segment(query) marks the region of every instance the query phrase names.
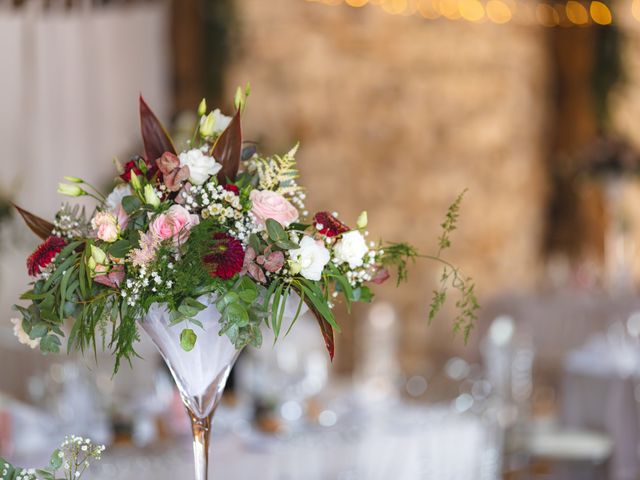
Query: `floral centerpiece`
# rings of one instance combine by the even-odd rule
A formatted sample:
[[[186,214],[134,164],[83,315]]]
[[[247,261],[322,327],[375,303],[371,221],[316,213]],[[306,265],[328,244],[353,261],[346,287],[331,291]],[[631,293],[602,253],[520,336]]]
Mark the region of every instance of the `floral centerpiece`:
[[[63,206],[52,223],[16,206],[28,225],[44,241],[27,260],[28,273],[34,278],[30,289],[22,297],[29,305],[16,307],[23,318],[14,320],[16,331],[22,341],[45,352],[58,352],[65,337],[68,349],[87,350],[101,344],[113,349],[116,372],[122,361],[133,358],[140,327],[148,332],[170,367],[193,421],[198,478],[206,478],[207,436],[210,416],[221,394],[231,365],[242,347],[261,345],[263,328],[271,328],[276,338],[288,331],[307,309],[316,317],[330,357],[334,355],[334,332],[340,330],[333,313],[334,303],[370,302],[373,296],[369,286],[384,282],[395,268],[399,282],[406,279],[408,262],[422,256],[408,244],[375,242],[367,239],[367,213],[363,212],[352,227],[340,220],[337,214],[323,211],[310,215],[304,206],[305,192],[298,182],[295,147],[283,155],[264,156],[257,152],[254,144],[242,142],[241,118],[249,91],[238,90],[233,117],[223,116],[218,109],[207,114],[204,100],[198,110],[200,120],[189,143],[180,150],[141,97],[140,114],[144,152],[122,165],[116,162],[119,174],[115,188],[106,196],[81,178],[67,177],[58,192],[71,197],[92,196],[98,204],[88,218],[80,207]],[[461,292],[455,326],[469,335],[477,307],[473,282],[440,256],[450,243],[449,234],[455,229],[461,195],[448,210],[437,254],[429,257],[444,264],[441,286],[435,291],[428,318],[432,319],[444,302],[449,285]]]

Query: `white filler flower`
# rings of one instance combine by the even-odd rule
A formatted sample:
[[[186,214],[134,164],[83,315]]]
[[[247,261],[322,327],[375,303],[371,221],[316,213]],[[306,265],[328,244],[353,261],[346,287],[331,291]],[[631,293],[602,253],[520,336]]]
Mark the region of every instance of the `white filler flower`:
[[[315,281],[320,281],[323,269],[330,259],[330,253],[321,242],[317,242],[309,236],[305,236],[300,243],[300,248],[290,250],[289,253],[291,259],[290,264],[294,270],[300,269],[300,273],[304,278]]]
[[[215,158],[205,155],[200,149],[194,149],[180,153],[179,158],[181,167],[185,165],[189,167],[190,175],[189,179],[192,184],[198,185],[202,185],[212,176],[218,173],[222,166],[213,159]]]
[[[39,346],[40,342],[40,338],[32,340],[29,336],[24,330],[22,326],[22,320],[18,318],[12,318],[11,321],[13,324],[13,330],[14,334],[18,339],[20,343],[28,346],[33,349]]]
[[[334,248],[334,257],[341,263],[348,263],[352,269],[362,266],[364,256],[368,250],[365,239],[359,231],[355,230],[343,234],[341,239],[336,244]]]

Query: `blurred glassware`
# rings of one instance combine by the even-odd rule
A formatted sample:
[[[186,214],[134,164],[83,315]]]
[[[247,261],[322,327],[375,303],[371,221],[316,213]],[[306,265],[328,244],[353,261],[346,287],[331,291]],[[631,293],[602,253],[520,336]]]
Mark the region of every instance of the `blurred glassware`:
[[[361,399],[363,403],[370,406],[376,403],[383,404],[396,401],[399,397],[401,372],[398,362],[398,324],[396,312],[393,306],[387,302],[379,301],[370,307],[367,317],[358,323],[357,346],[357,359],[353,379],[356,393]]]
[[[329,361],[322,340],[317,334],[317,324],[310,315],[304,315],[297,319],[297,326],[277,341],[277,348],[270,348],[274,343],[274,334],[269,328],[263,328],[263,347],[259,349],[249,348],[245,350],[239,361],[235,372],[238,383],[238,393],[246,395],[261,420],[275,415],[275,422],[269,427],[263,423],[264,428],[277,430],[284,427],[291,428],[305,423],[312,412],[310,401],[322,391],[328,382],[329,374]]]

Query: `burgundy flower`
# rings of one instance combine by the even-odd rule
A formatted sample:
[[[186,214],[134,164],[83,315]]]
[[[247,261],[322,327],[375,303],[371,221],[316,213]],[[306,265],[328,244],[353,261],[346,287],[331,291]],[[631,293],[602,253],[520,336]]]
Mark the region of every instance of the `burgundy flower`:
[[[138,159],[132,159],[126,163],[124,167],[124,172],[120,176],[125,182],[129,183],[131,180],[131,173],[134,172],[137,176],[141,176],[142,172],[138,166]]]
[[[236,185],[227,183],[229,184],[225,184],[223,187],[224,190],[233,192],[234,194],[239,195],[239,189]]]
[[[349,231],[351,229],[328,212],[323,211],[316,213],[314,217],[314,221],[317,226],[319,224],[323,227],[319,229],[319,233],[320,233],[328,237],[333,237]]]
[[[181,167],[178,157],[174,154],[166,151],[156,162],[158,168],[162,174],[162,179],[168,190],[174,192],[180,190],[183,183],[190,177],[190,171],[187,165]]]
[[[203,262],[211,277],[218,277],[224,279],[229,279],[242,270],[244,262],[245,254],[241,242],[227,233],[220,232],[213,235],[213,241],[207,254],[203,256]]]
[[[50,236],[31,254],[27,260],[27,265],[29,276],[37,276],[42,270],[48,266],[56,255],[65,247],[66,243],[62,238],[54,236]]]

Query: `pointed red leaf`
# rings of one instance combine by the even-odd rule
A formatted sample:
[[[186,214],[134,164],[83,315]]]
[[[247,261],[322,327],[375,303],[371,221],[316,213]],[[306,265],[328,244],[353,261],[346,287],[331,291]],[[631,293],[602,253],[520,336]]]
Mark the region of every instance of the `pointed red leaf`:
[[[330,323],[327,322],[320,313],[313,305],[312,303],[305,298],[305,302],[312,313],[315,317],[318,323],[325,342],[326,347],[331,361],[333,361],[335,351],[335,347],[333,329]]]
[[[171,140],[169,135],[164,127],[146,103],[141,95],[139,100],[141,132],[144,145],[145,159],[155,167],[155,162],[163,153],[168,152],[176,154],[175,148]]]
[[[12,204],[20,214],[24,220],[27,226],[39,237],[44,240],[50,236],[53,229],[54,229],[54,225],[50,222],[39,217],[23,209],[15,204]]]
[[[238,172],[242,153],[242,145],[241,114],[240,110],[238,110],[227,127],[219,137],[212,149],[212,155],[216,161],[222,164],[222,168],[218,174],[218,180],[221,185],[225,184],[229,181],[234,181]]]

